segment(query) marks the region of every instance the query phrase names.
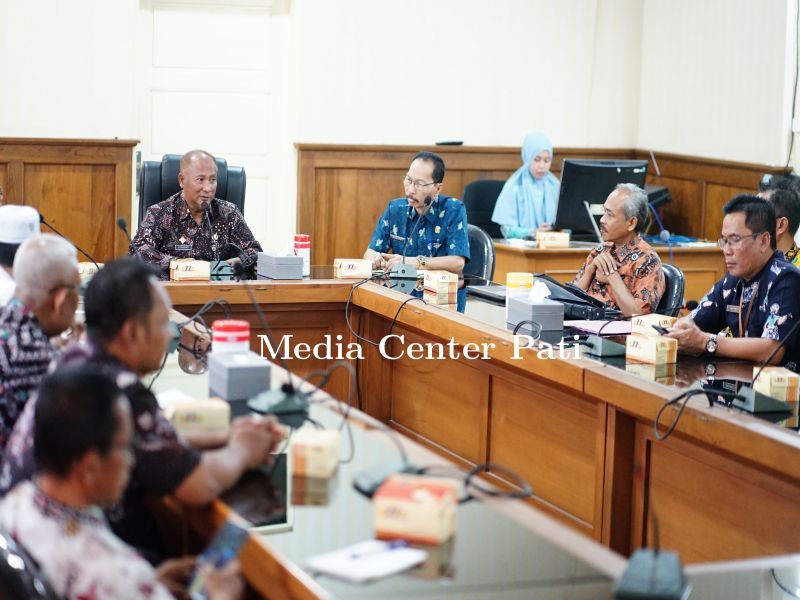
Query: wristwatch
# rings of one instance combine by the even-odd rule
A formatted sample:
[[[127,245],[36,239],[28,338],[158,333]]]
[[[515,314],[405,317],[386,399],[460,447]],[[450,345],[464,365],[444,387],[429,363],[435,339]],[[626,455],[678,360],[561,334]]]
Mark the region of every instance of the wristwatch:
[[[706,352],[710,354],[714,354],[716,352],[718,344],[717,343],[717,335],[711,333],[706,343],[705,348]]]
[[[427,261],[427,257],[423,255],[419,255],[417,258],[418,263],[420,268],[425,269]]]

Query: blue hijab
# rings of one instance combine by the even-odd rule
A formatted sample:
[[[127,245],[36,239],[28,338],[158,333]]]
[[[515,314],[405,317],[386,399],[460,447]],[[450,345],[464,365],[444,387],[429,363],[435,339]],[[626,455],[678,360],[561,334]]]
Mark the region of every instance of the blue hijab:
[[[555,220],[560,184],[557,178],[550,171],[538,181],[534,178],[530,170],[533,159],[545,149],[553,158],[553,149],[550,140],[543,133],[532,133],[526,136],[522,148],[523,166],[516,170],[506,182],[497,200],[491,220],[501,225],[514,226],[535,229],[546,223],[552,224]]]

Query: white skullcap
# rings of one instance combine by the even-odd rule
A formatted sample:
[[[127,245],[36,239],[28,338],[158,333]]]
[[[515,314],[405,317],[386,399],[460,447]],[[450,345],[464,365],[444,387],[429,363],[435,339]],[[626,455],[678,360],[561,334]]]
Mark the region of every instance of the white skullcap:
[[[40,229],[40,218],[37,210],[29,206],[25,206],[10,204],[0,206],[0,243],[13,244],[20,244],[33,234],[39,233]]]

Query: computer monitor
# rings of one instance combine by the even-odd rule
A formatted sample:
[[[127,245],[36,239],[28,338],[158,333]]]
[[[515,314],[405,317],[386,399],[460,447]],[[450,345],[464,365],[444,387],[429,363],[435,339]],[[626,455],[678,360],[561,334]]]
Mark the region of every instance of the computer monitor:
[[[603,205],[607,197],[619,183],[632,183],[644,188],[647,166],[647,160],[592,160],[564,159],[561,174],[560,194],[554,227],[561,230],[568,229],[572,232],[571,239],[578,240],[597,241],[596,226],[603,213]],[[595,221],[595,225],[591,221],[585,203],[587,203]]]

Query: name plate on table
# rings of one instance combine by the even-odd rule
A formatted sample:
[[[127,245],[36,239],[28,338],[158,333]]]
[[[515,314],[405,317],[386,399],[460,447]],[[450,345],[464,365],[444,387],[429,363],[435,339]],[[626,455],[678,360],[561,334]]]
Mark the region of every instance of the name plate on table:
[[[632,334],[626,338],[626,359],[628,360],[654,364],[675,363],[677,359],[677,340],[672,338],[664,337],[654,337]]]
[[[209,281],[211,272],[210,263],[206,261],[197,260],[189,258],[175,259],[170,261],[170,279],[174,281]]]
[[[649,337],[657,337],[661,335],[653,326],[654,325],[661,327],[668,328],[674,325],[676,318],[658,314],[647,314],[637,316],[631,319],[631,333]]]
[[[568,248],[570,244],[570,234],[565,232],[552,231],[542,232],[537,231],[536,236],[536,240],[538,248]]]
[[[369,279],[372,275],[372,265],[371,261],[363,259],[354,259],[336,258],[333,263],[334,269],[334,278],[341,279]]]

